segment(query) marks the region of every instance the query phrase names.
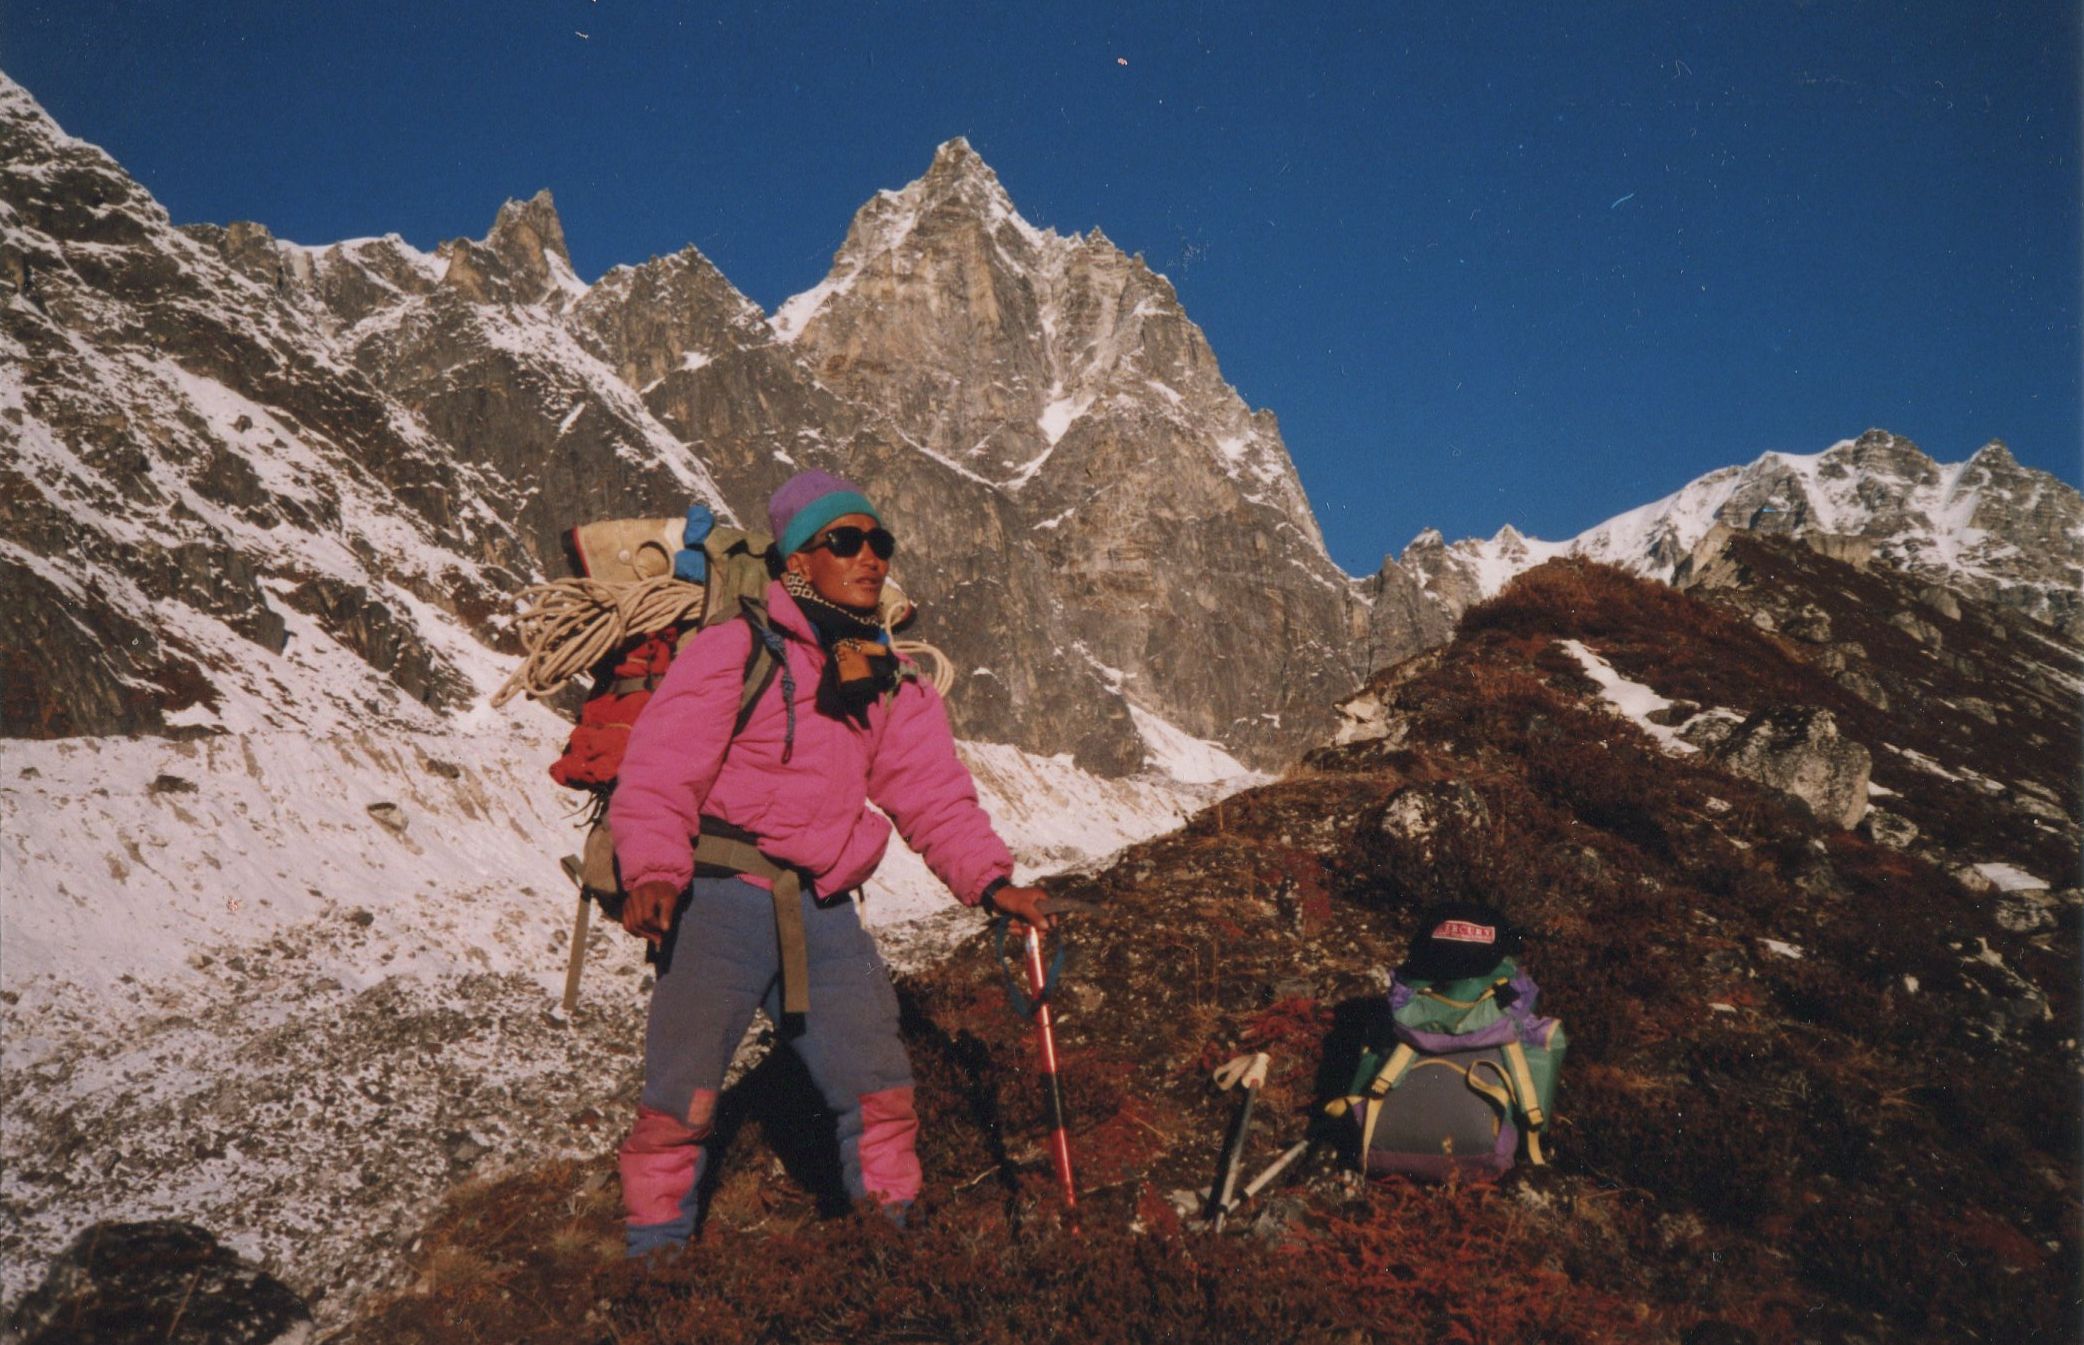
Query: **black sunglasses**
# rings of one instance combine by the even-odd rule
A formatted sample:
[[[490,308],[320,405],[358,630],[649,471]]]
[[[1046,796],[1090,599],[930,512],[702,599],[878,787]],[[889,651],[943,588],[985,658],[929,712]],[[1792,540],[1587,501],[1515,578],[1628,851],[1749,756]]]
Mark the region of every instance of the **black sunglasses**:
[[[866,529],[848,525],[832,528],[819,535],[803,549],[807,550],[827,549],[837,558],[850,558],[858,554],[865,543],[879,559],[889,561],[894,554],[896,543],[895,535],[883,528]]]

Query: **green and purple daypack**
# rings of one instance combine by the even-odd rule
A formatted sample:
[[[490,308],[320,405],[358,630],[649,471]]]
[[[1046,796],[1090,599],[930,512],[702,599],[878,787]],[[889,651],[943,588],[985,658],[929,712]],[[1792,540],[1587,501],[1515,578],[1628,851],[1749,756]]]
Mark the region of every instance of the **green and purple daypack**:
[[[1535,1013],[1539,989],[1517,960],[1520,938],[1501,911],[1476,903],[1448,903],[1425,912],[1409,955],[1392,975],[1384,1031],[1363,1057],[1347,1096],[1332,1105],[1357,1125],[1361,1167],[1371,1176],[1403,1175],[1422,1180],[1493,1180],[1512,1168],[1523,1145],[1530,1164],[1544,1164],[1541,1139],[1550,1125],[1554,1087],[1567,1042],[1559,1021]]]

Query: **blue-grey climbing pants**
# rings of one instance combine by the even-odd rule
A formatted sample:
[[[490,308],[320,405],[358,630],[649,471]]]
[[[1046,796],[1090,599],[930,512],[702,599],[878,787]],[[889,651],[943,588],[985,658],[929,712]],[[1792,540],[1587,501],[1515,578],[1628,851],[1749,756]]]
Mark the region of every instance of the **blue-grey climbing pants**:
[[[620,1167],[631,1255],[687,1242],[696,1225],[706,1149],[726,1071],[758,1008],[782,1024],[779,946],[771,892],[739,878],[695,878],[669,937],[650,1005],[645,1054],[645,1081],[635,1123],[620,1147]],[[898,1006],[888,973],[851,900],[821,906],[807,890],[802,897],[809,967],[809,1008],[800,1034],[787,1038],[838,1121],[841,1168],[849,1195],[872,1195],[888,1206],[914,1201],[920,1185],[912,1077],[898,1029]]]

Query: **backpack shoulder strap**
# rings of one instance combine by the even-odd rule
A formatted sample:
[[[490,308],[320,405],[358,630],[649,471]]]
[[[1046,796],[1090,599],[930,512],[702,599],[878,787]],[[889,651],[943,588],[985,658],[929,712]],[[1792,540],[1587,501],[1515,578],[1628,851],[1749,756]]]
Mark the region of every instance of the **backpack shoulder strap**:
[[[751,632],[750,646],[744,668],[739,705],[732,732],[734,738],[746,728],[761,697],[778,677],[782,681],[786,719],[783,761],[787,762],[792,755],[795,724],[795,681],[786,656],[786,637],[768,619],[764,603],[752,597],[740,597],[740,616]]]

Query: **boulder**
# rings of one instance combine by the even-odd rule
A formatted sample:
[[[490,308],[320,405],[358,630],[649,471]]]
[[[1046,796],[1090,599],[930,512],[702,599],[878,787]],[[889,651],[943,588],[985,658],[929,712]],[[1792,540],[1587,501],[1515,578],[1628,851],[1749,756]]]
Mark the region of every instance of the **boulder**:
[[[1480,863],[1489,842],[1492,817],[1480,793],[1462,781],[1437,781],[1405,786],[1384,805],[1368,840],[1376,853],[1373,866],[1407,897],[1418,902],[1466,898],[1470,874]]]
[[[1947,618],[1957,621],[1961,619],[1962,611],[1957,596],[1942,583],[1925,587],[1919,594],[1919,601],[1932,610]]]
[[[1841,738],[1834,717],[1825,709],[1807,706],[1776,706],[1757,712],[1732,731],[1727,739],[1713,749],[1713,760],[1732,773],[1763,783],[1802,799],[1819,818],[1843,829],[1857,825],[1868,809],[1867,788],[1873,762],[1867,748]]]
[[[1815,603],[1805,603],[1797,611],[1782,622],[1782,631],[1793,638],[1810,644],[1827,645],[1832,641],[1832,623],[1829,614]]]
[[[1338,717],[1333,740],[1335,746],[1386,740],[1391,747],[1401,747],[1408,734],[1408,723],[1400,716],[1394,715],[1381,696],[1371,689],[1337,704],[1334,709]]]
[[[305,1301],[281,1281],[218,1242],[208,1231],[183,1221],[96,1224],[87,1228],[52,1265],[42,1285],[21,1301],[0,1336],[11,1345],[57,1345],[61,1342],[97,1342],[108,1345],[301,1345],[312,1338],[312,1317]]]
[[[1861,829],[1876,845],[1895,850],[1907,850],[1917,839],[1920,830],[1910,820],[1880,809],[1869,809],[1861,823]]]

